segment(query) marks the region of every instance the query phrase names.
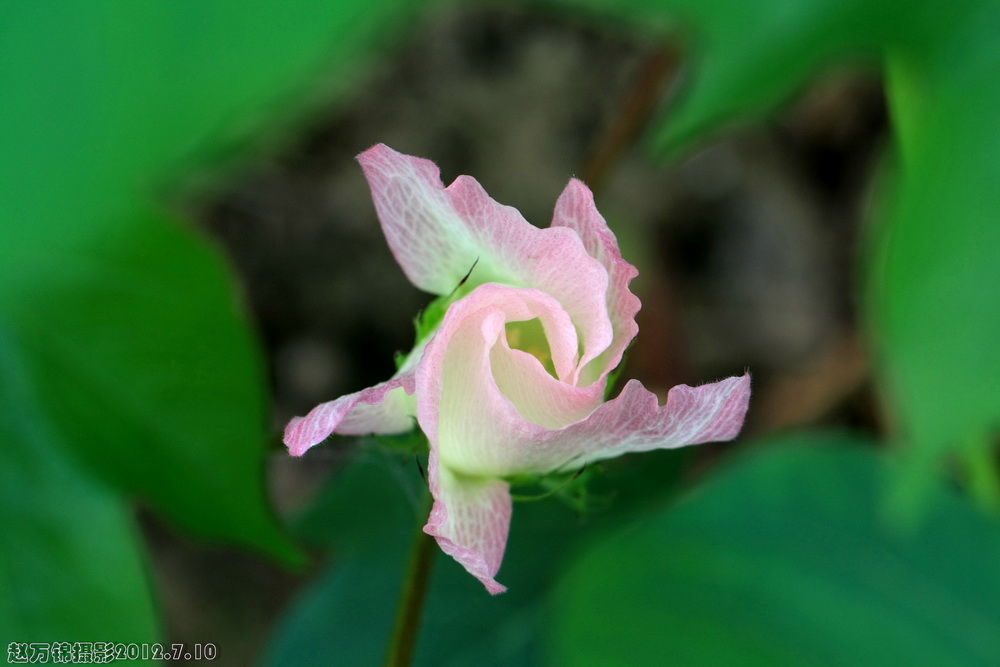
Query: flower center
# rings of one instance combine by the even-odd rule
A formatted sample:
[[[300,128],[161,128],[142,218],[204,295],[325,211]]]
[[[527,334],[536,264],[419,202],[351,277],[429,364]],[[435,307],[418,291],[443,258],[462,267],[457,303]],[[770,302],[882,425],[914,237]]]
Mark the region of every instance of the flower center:
[[[537,317],[532,320],[507,322],[505,326],[508,345],[512,348],[526,352],[536,358],[550,375],[557,377],[548,341],[541,322]]]

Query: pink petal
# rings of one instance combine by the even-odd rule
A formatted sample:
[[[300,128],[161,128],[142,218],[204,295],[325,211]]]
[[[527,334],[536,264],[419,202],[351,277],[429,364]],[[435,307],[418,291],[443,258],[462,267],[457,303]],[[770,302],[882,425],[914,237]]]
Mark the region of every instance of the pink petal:
[[[414,372],[411,370],[378,385],[317,406],[304,417],[293,418],[286,427],[284,441],[292,456],[301,456],[311,447],[323,441],[333,433],[349,434],[381,433],[386,434],[406,432],[415,426],[411,399],[407,401],[407,395],[414,394],[415,384]]]
[[[630,380],[618,397],[601,405],[586,419],[560,430],[537,435],[537,441],[522,440],[509,444],[523,463],[525,471],[544,472],[557,469],[568,470],[596,461],[616,457],[626,453],[673,448],[710,442],[731,440],[739,434],[748,408],[751,382],[749,374],[699,386],[678,385],[669,390],[665,405],[659,406],[657,397],[635,380]]]
[[[493,379],[500,393],[513,404],[519,414],[530,421],[550,428],[557,429],[587,417],[602,400],[606,384],[604,380],[586,387],[579,387],[563,382],[549,374],[532,355],[517,349],[511,349],[501,328],[499,341],[490,349],[490,363]]]
[[[540,229],[527,222],[516,209],[493,201],[475,179],[462,175],[445,189],[436,166],[428,160],[404,155],[380,144],[357,156],[371,187],[376,209],[390,248],[409,279],[420,288],[436,294],[450,294],[475,264],[467,284],[469,288],[488,282],[540,289],[554,297],[567,311],[578,330],[583,344],[582,366],[611,346],[614,334],[606,300],[609,279],[607,269],[587,251],[578,233],[567,226]]]
[[[666,405],[659,406],[656,396],[631,380],[618,398],[600,405],[601,394],[580,394],[588,390],[552,378],[533,357],[508,346],[504,336],[506,322],[521,319],[546,303],[547,296],[536,291],[485,284],[451,306],[434,338],[428,343],[416,373],[419,421],[431,444],[431,488],[436,502],[425,532],[435,536],[442,547],[493,592],[503,590],[494,578],[503,556],[510,517],[509,488],[501,478],[522,473],[542,473],[577,468],[589,462],[632,452],[735,438],[741,427],[749,401],[750,379],[747,375],[699,387],[677,386],[670,391]],[[556,421],[563,428],[548,428],[549,420],[575,411],[577,421]]]
[[[517,301],[530,296],[530,291],[485,284],[464,299],[452,305],[435,337],[429,342],[416,375],[419,423],[446,466],[466,476],[501,477],[524,473],[545,473],[569,468],[627,452],[674,447],[734,438],[741,428],[749,400],[750,380],[748,375],[694,388],[683,385],[671,389],[666,405],[660,407],[655,396],[636,381],[630,381],[617,399],[598,405],[600,397],[593,397],[590,412],[574,393],[580,389],[557,380],[544,388],[553,395],[550,399],[537,398],[541,388],[528,385],[531,380],[545,381],[541,374],[523,375],[519,381],[504,377],[511,369],[492,365],[498,353],[500,334]],[[562,421],[562,428],[550,428],[551,422],[536,417],[522,407],[534,397],[556,407],[565,406],[585,414],[575,422]]]
[[[357,156],[370,186],[376,210],[389,246],[410,281],[421,289],[434,294],[448,294],[455,288],[483,252],[465,222],[454,209],[444,190],[437,166],[429,160],[400,154],[381,143]]]
[[[498,477],[518,472],[503,444],[510,438],[530,438],[534,432],[547,433],[551,430],[542,424],[564,426],[586,416],[601,402],[604,382],[583,388],[552,378],[534,357],[510,349],[503,337],[506,323],[538,317],[546,327],[553,355],[573,339],[571,326],[558,326],[560,308],[553,298],[536,290],[488,284],[477,288],[469,295],[451,306],[438,331],[428,344],[417,370],[418,416],[421,427],[434,447],[438,447],[442,464],[467,476]],[[495,370],[492,364],[494,355],[499,363]],[[536,414],[540,424],[530,421]]]
[[[506,546],[512,509],[512,501],[507,483],[501,480],[466,478],[457,476],[446,467],[440,465],[436,450],[432,449],[429,458],[429,478],[434,504],[424,532],[435,537],[441,549],[456,560],[471,574],[480,580],[491,594],[502,593],[507,589],[494,579],[500,567]]]
[[[629,291],[629,282],[638,275],[637,269],[622,258],[616,238],[597,209],[590,189],[579,180],[571,179],[556,203],[552,226],[573,228],[582,239],[587,252],[604,266],[610,276],[606,299],[614,334],[611,346],[589,364],[582,377],[581,383],[590,382],[618,366],[621,361],[624,351],[638,332],[635,317],[641,306],[639,299]]]

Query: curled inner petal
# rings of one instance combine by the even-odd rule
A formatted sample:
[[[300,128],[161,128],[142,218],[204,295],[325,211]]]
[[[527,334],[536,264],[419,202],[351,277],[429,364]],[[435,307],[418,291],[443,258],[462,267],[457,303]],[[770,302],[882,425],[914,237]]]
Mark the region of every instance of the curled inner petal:
[[[606,307],[613,329],[613,339],[611,345],[589,362],[585,360],[580,371],[580,384],[588,384],[603,376],[620,363],[624,351],[638,332],[635,317],[640,308],[640,301],[629,289],[628,285],[638,274],[637,269],[622,258],[616,238],[595,206],[593,195],[587,186],[577,179],[571,179],[557,201],[552,224],[552,228],[567,227],[577,232],[590,256],[599,261],[607,271],[609,282],[606,294]]]
[[[480,286],[463,300],[452,305],[435,337],[428,343],[424,360],[418,369],[418,413],[421,425],[432,443],[439,443],[441,462],[468,476],[498,477],[514,472],[503,447],[511,432],[534,428],[559,428],[585,417],[602,401],[604,381],[582,388],[571,383],[579,361],[577,332],[565,311],[554,298],[537,290],[490,284]],[[548,373],[538,358],[525,351],[512,348],[506,334],[509,322],[523,323],[538,318],[552,356],[557,378]]]
[[[507,322],[505,328],[505,336],[508,346],[512,349],[523,351],[538,360],[546,371],[552,376],[556,375],[551,353],[544,329],[539,319],[535,318],[527,321]]]

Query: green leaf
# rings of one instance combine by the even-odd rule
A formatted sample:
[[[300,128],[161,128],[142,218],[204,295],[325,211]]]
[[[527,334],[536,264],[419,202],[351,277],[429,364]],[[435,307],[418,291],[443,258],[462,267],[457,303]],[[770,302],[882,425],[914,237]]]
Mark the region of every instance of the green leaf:
[[[930,467],[947,454],[969,447],[972,458],[982,458],[1000,427],[1000,302],[995,295],[1000,276],[997,250],[1000,246],[1000,192],[994,183],[1000,171],[1000,49],[994,36],[1000,28],[1000,7],[991,4],[988,11],[966,17],[966,23],[932,47],[898,51],[891,61],[889,94],[894,116],[901,119],[900,178],[868,269],[871,289],[870,320],[881,358],[891,405],[898,414],[902,437],[913,445],[907,449],[909,465],[899,498],[905,509],[919,493]]]
[[[333,563],[297,599],[278,622],[263,662],[271,666],[322,664],[376,665],[384,662],[411,542],[420,519],[417,515],[423,485],[413,457],[391,456],[381,447],[363,447],[352,453],[350,462],[336,474],[319,498],[294,525],[295,534],[313,545],[333,547]]]
[[[5,380],[0,385],[0,526],[0,623],[2,646],[12,642],[95,641],[140,643],[158,641],[160,634],[146,570],[147,566],[129,510],[115,493],[83,472],[68,458],[36,403],[37,393],[29,382],[18,351],[11,344],[7,331],[0,327],[0,369]]]
[[[415,531],[428,517],[416,513],[422,482],[412,457],[388,457],[363,448],[296,525],[296,532],[311,543],[330,545],[333,561],[329,568],[286,612],[273,637],[266,665],[295,665],[304,663],[377,664],[384,660],[408,554]],[[510,588],[506,593],[492,598],[479,582],[448,556],[437,554],[413,664],[436,667],[470,665],[544,665],[542,633],[546,596],[558,574],[565,555],[589,530],[613,524],[641,508],[660,503],[670,494],[687,458],[684,451],[659,451],[608,462],[592,482],[590,493],[604,500],[606,509],[582,516],[553,499],[515,504],[510,536],[499,580]]]
[[[636,30],[648,32],[653,28],[659,37],[688,42],[687,66],[677,105],[659,119],[653,142],[659,150],[678,152],[723,127],[762,118],[824,70],[845,65],[880,66],[888,49],[903,47],[920,49],[951,33],[968,16],[991,4],[988,0],[933,1],[914,4],[898,0],[871,3],[864,0],[749,0],[553,0],[553,4],[614,16]]]
[[[404,0],[341,2],[307,0],[277,4],[260,0],[103,2],[68,0],[56,8],[35,2],[9,2],[0,7],[0,146],[0,313],[39,390],[41,419],[52,422],[66,445],[102,476],[197,534],[236,541],[291,558],[294,552],[266,508],[261,477],[266,429],[260,357],[216,252],[159,213],[166,188],[195,165],[218,160],[251,142],[266,124],[298,116],[317,100],[345,87],[372,45],[386,41],[406,17]]]
[[[610,535],[584,552],[562,580],[551,611],[554,617],[553,650],[556,665],[658,664],[665,658],[683,665],[838,665],[915,664],[960,665],[993,664],[1000,652],[1000,535],[997,525],[944,489],[934,488],[927,516],[918,531],[907,534],[889,527],[880,516],[881,498],[891,471],[869,444],[850,436],[801,435],[761,448],[723,470],[674,507]]]
[[[91,239],[139,197],[163,194],[158,189],[197,163],[260,139],[261,129],[300,114],[353,81],[366,51],[388,39],[407,18],[405,0],[353,1],[299,0],[278,5],[264,0],[152,0],[140,3],[81,0],[61,1],[58,10],[30,1],[5,3],[1,11],[5,37],[0,42],[0,113],[4,150],[0,158],[6,220],[28,234],[16,252],[3,244],[0,266],[21,255],[20,249],[73,248],[78,241]],[[24,260],[19,270],[44,275],[47,265]]]
[[[900,48],[923,49],[953,31],[967,15],[988,4],[988,0],[934,1],[914,4],[897,0],[873,3],[862,0],[754,0],[750,3],[725,0],[704,3],[687,0],[668,0],[662,5],[687,17],[694,35],[696,53],[689,83],[674,111],[664,118],[654,140],[659,148],[676,151],[725,125],[759,119],[798,92],[812,78],[833,67],[855,66],[879,67],[890,50]]]
[[[137,220],[133,239],[118,239],[88,253],[79,252],[53,268],[45,284],[36,283],[32,293],[8,302],[17,330],[17,343],[37,386],[44,417],[58,426],[80,458],[118,487],[136,495],[198,535],[228,539],[292,558],[293,549],[270,515],[263,489],[264,413],[262,381],[256,349],[216,256],[174,221],[150,214]]]

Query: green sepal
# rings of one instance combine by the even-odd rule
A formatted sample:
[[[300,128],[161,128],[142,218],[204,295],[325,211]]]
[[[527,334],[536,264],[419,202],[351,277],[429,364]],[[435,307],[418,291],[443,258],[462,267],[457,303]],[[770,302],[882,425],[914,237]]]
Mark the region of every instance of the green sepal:
[[[577,470],[540,475],[524,474],[505,478],[511,486],[525,492],[521,493],[513,492],[512,496],[515,502],[530,502],[554,498],[571,508],[580,516],[609,507],[612,499],[610,495],[593,493],[589,484],[600,475],[601,468],[600,464],[589,464]]]

